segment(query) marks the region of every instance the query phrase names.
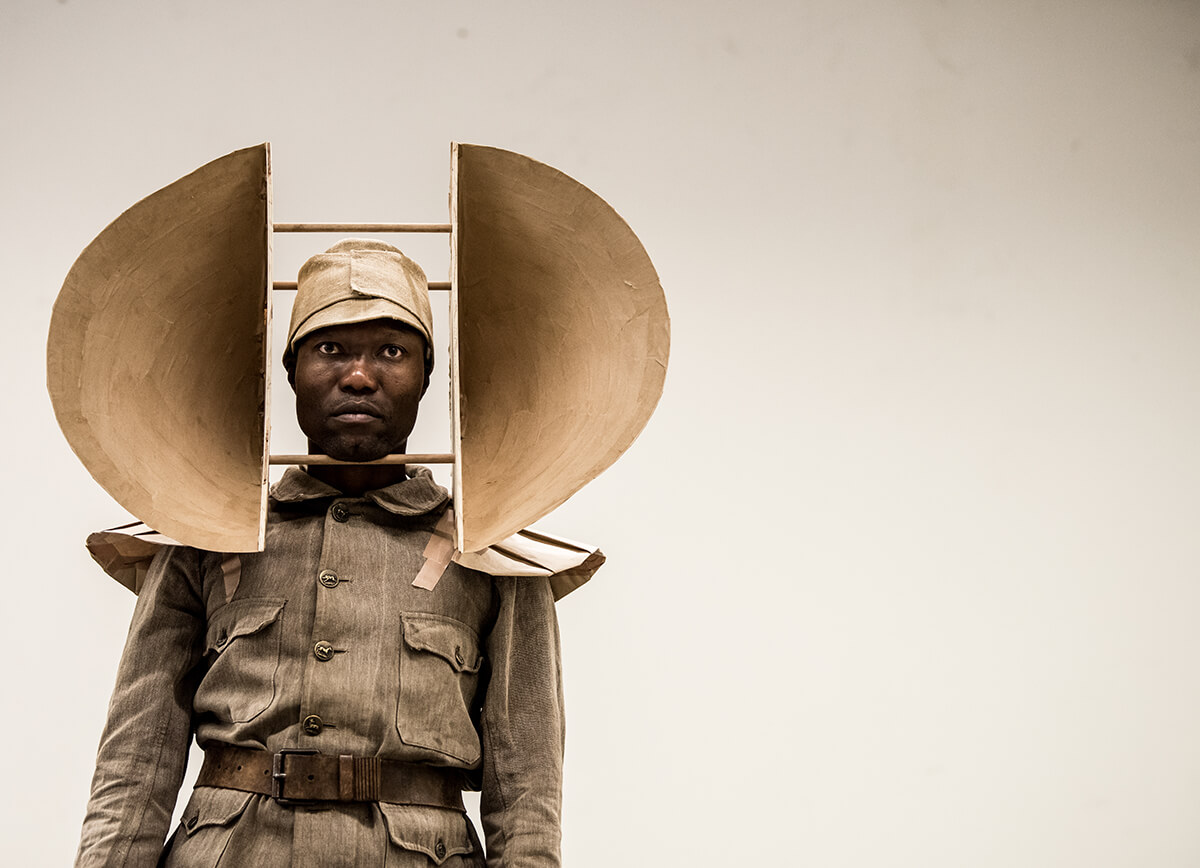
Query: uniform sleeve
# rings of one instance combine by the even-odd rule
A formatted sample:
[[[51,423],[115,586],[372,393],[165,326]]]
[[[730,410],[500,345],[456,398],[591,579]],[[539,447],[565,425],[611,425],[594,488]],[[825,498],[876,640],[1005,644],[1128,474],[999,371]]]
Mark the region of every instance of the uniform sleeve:
[[[558,626],[550,584],[545,578],[496,577],[499,600],[498,616],[487,643],[491,672],[482,712],[483,758],[481,817],[486,839],[487,865],[491,868],[557,868],[560,864],[560,824],[564,721]]]
[[[198,665],[202,659],[205,615],[201,594],[200,554],[192,549],[171,547],[156,556],[137,601],[102,736],[76,863],[77,868],[120,866],[153,868],[157,863],[184,773],[191,734],[191,712]]]

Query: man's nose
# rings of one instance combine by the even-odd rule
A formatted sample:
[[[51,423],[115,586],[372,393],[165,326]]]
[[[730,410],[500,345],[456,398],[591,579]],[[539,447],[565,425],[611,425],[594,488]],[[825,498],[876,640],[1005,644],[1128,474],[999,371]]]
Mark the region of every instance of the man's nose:
[[[359,392],[368,392],[376,390],[378,386],[378,381],[375,373],[369,361],[363,357],[353,357],[344,369],[340,378],[339,385],[344,391]]]

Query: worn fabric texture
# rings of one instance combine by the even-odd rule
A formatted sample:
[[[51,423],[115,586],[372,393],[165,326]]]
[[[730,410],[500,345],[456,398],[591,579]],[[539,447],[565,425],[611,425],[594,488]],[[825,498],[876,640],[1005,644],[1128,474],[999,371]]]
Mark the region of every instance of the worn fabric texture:
[[[450,501],[426,470],[412,467],[413,478],[360,497],[348,497],[294,468],[273,488],[265,552],[229,555],[173,546],[158,553],[139,595],[98,755],[76,866],[183,866],[320,866],[558,866],[564,725],[558,631],[551,588],[545,577],[493,577],[451,563],[432,590],[412,586],[432,531]],[[257,749],[312,748],[324,753],[377,756],[443,767],[470,788],[480,788],[487,858],[465,814],[450,809],[380,803],[277,804],[271,797],[222,788],[197,787],[164,851],[168,827],[193,733],[201,746],[217,742]]]
[[[432,316],[426,275],[419,265],[393,246],[381,241],[361,239],[347,239],[308,259],[301,268],[298,277],[298,289],[291,316],[283,364],[288,365],[300,340],[313,331],[331,325],[342,325],[376,319],[395,319],[410,325],[424,336],[428,354],[432,346]]]

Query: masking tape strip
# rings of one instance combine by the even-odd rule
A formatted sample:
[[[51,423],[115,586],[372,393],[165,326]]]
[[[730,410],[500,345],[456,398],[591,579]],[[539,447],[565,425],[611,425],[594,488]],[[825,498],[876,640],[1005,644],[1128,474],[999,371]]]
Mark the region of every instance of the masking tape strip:
[[[240,583],[241,573],[241,567],[240,556],[236,554],[229,554],[223,559],[221,566],[227,603],[232,599]]]
[[[453,519],[453,509],[448,507],[434,528],[423,554],[426,560],[413,582],[413,586],[427,590],[433,590],[436,586],[453,556],[454,546],[452,537]]]

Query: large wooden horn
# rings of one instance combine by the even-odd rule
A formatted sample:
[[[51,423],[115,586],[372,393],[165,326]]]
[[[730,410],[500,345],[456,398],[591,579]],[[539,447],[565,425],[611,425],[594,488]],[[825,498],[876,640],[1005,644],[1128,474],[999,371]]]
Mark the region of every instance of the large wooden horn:
[[[271,198],[268,144],[223,156],[141,201],[117,218],[82,252],[69,273],[54,306],[48,341],[47,383],[57,419],[72,448],[98,483],[131,513],[169,537],[214,551],[249,551],[263,548],[266,488]]]
[[[637,237],[617,213],[595,193],[559,171],[520,154],[489,147],[461,144],[452,146],[452,392],[455,465],[456,537],[460,550],[477,552],[546,515],[615,461],[643,429],[661,396],[669,351],[669,323],[665,300],[655,269]]]
[[[544,516],[611,464],[637,438],[661,396],[670,344],[666,304],[654,268],[634,233],[602,199],[563,173],[519,154],[483,146],[453,145],[451,225],[271,224],[269,148],[266,144],[224,156],[136,204],[105,229],[77,259],[55,304],[48,345],[48,386],[58,420],[73,449],[100,484],[125,508],[161,533],[192,546],[221,552],[263,549],[267,490],[271,231],[452,231],[451,356],[457,547],[478,552]],[[282,464],[323,461],[313,456],[275,456]]]

